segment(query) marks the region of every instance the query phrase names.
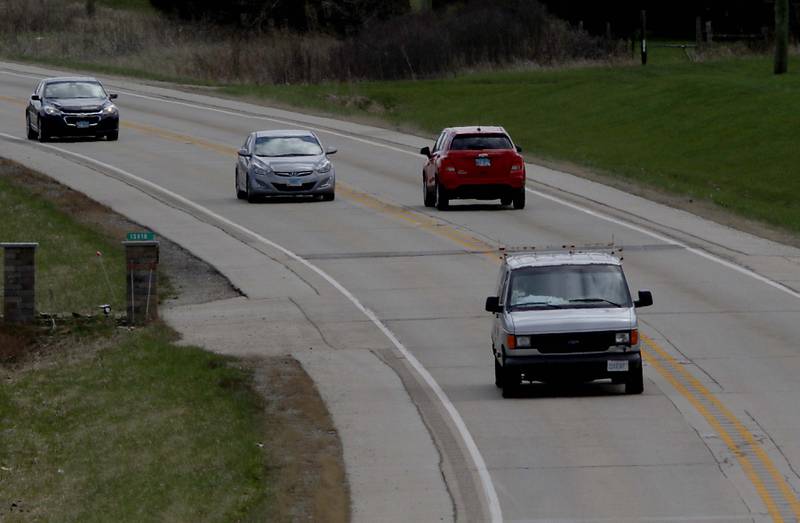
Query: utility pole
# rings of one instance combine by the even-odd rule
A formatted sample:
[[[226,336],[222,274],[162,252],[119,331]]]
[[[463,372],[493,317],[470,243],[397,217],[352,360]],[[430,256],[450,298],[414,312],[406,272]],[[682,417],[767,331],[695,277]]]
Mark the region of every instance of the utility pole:
[[[775,52],[774,71],[775,75],[787,73],[788,69],[788,50],[789,28],[789,0],[775,0]]]
[[[647,15],[645,10],[641,10],[641,59],[642,65],[647,65],[647,39],[646,35]]]

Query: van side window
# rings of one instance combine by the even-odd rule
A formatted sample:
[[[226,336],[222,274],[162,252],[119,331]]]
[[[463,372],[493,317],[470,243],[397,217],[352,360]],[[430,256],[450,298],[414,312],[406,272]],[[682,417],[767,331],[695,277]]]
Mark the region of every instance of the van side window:
[[[499,303],[501,306],[504,305],[505,299],[507,292],[508,284],[510,277],[510,270],[505,270],[502,274],[501,282],[498,293]]]

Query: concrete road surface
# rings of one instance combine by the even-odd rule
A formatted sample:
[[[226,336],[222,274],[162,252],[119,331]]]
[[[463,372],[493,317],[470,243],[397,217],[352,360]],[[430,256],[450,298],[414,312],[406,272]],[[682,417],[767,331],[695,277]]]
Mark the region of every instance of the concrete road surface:
[[[317,381],[342,433],[357,520],[656,521],[797,521],[800,516],[800,293],[800,251],[744,234],[600,185],[529,164],[528,207],[522,212],[474,202],[456,202],[450,211],[440,212],[422,207],[420,147],[431,141],[384,130],[118,80],[105,82],[119,97],[122,126],[119,142],[70,141],[42,145],[24,140],[24,104],[39,77],[56,73],[28,66],[0,63],[0,153],[39,168],[109,204],[209,260],[239,287],[248,298],[172,313],[171,319],[195,340],[225,351],[226,340],[236,340],[238,353],[292,352]],[[656,305],[641,312],[646,363],[644,395],[624,397],[620,386],[593,384],[562,388],[533,384],[518,399],[504,400],[494,386],[484,299],[492,292],[497,266],[496,247],[598,243],[613,241],[625,247],[624,267],[632,289],[652,289]],[[234,154],[250,130],[286,128],[315,128],[326,145],[338,147],[336,202],[284,201],[247,205],[234,195]]]

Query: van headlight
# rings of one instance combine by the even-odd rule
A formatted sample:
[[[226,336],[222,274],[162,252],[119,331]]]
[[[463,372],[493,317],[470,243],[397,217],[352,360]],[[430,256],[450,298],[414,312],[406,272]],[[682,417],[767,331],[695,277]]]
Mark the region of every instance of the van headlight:
[[[517,348],[530,348],[531,344],[531,337],[529,336],[517,336],[516,339],[516,344]]]
[[[615,334],[615,343],[618,345],[637,345],[639,341],[638,338],[638,330],[636,329],[630,330],[632,331],[619,332]]]

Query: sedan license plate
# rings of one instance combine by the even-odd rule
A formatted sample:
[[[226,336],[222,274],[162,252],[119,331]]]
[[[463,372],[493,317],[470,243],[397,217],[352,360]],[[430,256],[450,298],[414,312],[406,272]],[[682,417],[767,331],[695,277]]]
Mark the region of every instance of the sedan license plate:
[[[625,360],[620,361],[616,360],[607,361],[607,372],[627,372],[629,369],[629,362]]]
[[[76,125],[78,128],[87,128],[90,126],[90,122],[88,121],[78,121],[77,120]]]
[[[287,184],[291,187],[298,187],[302,186],[302,179],[298,179],[294,178],[296,179],[289,179]]]
[[[480,157],[475,159],[475,163],[477,167],[490,167],[491,165],[491,159],[486,157]]]

